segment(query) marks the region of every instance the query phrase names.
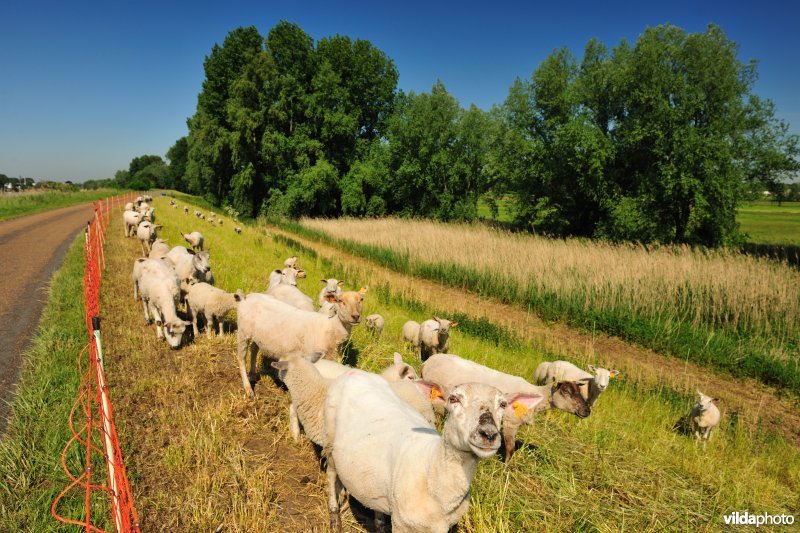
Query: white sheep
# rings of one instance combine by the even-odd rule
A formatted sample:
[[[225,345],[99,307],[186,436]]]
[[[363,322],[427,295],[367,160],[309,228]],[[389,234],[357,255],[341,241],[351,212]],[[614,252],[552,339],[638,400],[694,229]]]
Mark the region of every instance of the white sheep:
[[[503,438],[505,446],[505,460],[509,461],[515,451],[516,435],[520,426],[524,424],[532,424],[536,413],[553,407],[574,414],[582,419],[589,416],[591,411],[577,383],[570,381],[563,381],[548,385],[536,386],[517,376],[506,374],[452,354],[434,354],[423,364],[422,371],[423,379],[429,380],[450,388],[460,383],[476,382],[491,385],[505,392],[518,391],[542,396],[545,400],[539,404],[536,410],[509,414],[503,429]]]
[[[286,267],[282,269],[276,269],[271,272],[269,278],[269,282],[267,290],[268,291],[274,287],[281,283],[296,286],[299,272],[293,268],[289,267]]]
[[[447,393],[439,386],[422,382],[417,383],[425,397],[445,396],[449,414],[441,436],[415,411],[398,397],[385,380],[365,372],[354,370],[339,377],[331,385],[326,396],[324,416],[327,446],[324,452],[327,464],[330,523],[332,528],[341,528],[338,499],[340,482],[357,501],[376,512],[376,528],[382,525],[384,515],[391,515],[392,530],[398,533],[416,531],[447,532],[468,510],[470,485],[479,461],[494,455],[500,445],[500,430],[504,416],[514,410],[530,410],[542,400],[542,396],[517,393],[507,394],[485,384],[469,383],[456,386]]]
[[[199,314],[206,319],[206,329],[207,337],[211,338],[215,323],[218,324],[218,334],[223,335],[223,322],[226,315],[229,311],[236,309],[239,303],[245,299],[244,293],[240,289],[233,293],[229,293],[204,282],[199,282],[190,286],[185,299],[192,324],[195,337],[199,334],[197,324]]]
[[[147,221],[141,221],[137,228],[137,237],[140,242],[143,257],[148,257],[152,243],[157,239],[157,230],[163,226],[153,224]]]
[[[287,258],[284,262],[284,267],[293,268],[298,268],[298,258],[297,256],[293,256],[289,258]]]
[[[138,205],[137,210],[137,211],[143,215],[147,212],[150,208],[149,204],[145,201],[144,201]]]
[[[174,264],[172,265],[177,265],[181,257],[185,255],[191,255],[187,248],[179,245],[172,248],[165,254],[168,259]]]
[[[335,296],[341,294],[341,287],[346,282],[332,278],[331,278],[329,279],[322,279],[321,282],[326,285],[320,290],[318,297],[318,304],[321,308],[325,302],[332,302],[335,300]]]
[[[259,348],[267,358],[275,360],[287,357],[293,354],[302,355],[320,351],[328,359],[333,359],[338,355],[340,348],[349,338],[353,327],[360,322],[362,304],[364,296],[364,292],[345,292],[339,298],[335,316],[330,318],[316,312],[303,311],[267,295],[256,293],[248,295],[245,301],[241,302],[237,311],[237,358],[245,392],[253,399],[254,395],[245,364],[248,347],[250,352],[250,373],[257,379],[256,365]]]
[[[223,224],[223,219],[221,218],[218,219],[218,223],[221,227]]]
[[[425,361],[432,355],[438,353],[446,353],[449,347],[449,330],[459,324],[446,319],[435,317],[431,320],[426,320],[420,325],[419,334],[419,343],[418,347],[421,360]]]
[[[314,312],[317,311],[312,299],[301,291],[296,285],[296,277],[295,284],[281,282],[273,286],[266,291],[268,295],[290,305],[302,310]],[[290,267],[288,270],[293,271]]]
[[[198,210],[194,210],[194,214],[198,219],[201,216],[201,212]]]
[[[202,251],[204,244],[204,236],[199,232],[195,231],[188,234],[182,234],[185,241],[191,246],[193,250],[198,251]]]
[[[124,211],[134,211],[134,206],[132,202],[127,202],[124,207]]]
[[[384,327],[385,321],[382,315],[378,314],[372,314],[365,317],[365,329],[370,332],[373,336],[380,337],[382,333]]]
[[[150,252],[147,256],[151,259],[157,259],[166,256],[171,250],[170,246],[166,244],[166,240],[161,238],[156,238],[152,244],[150,248]]]
[[[188,215],[189,213],[189,208],[188,206],[184,206],[183,209],[185,215]]]
[[[417,321],[409,320],[403,325],[402,330],[402,334],[404,341],[408,342],[414,345],[415,348],[418,348],[419,344],[420,325]]]
[[[175,271],[180,282],[181,292],[185,295],[188,291],[191,285],[200,282],[205,282],[214,285],[214,279],[210,264],[210,250],[200,252],[187,254],[178,256],[177,264],[175,262]]]
[[[149,259],[136,260],[139,265],[134,267],[138,272],[138,280],[135,285],[142,299],[146,324],[151,324],[151,311],[156,323],[157,338],[166,340],[172,349],[176,349],[180,347],[185,328],[192,323],[181,320],[177,315],[176,307],[180,292],[177,276],[165,261]]]
[[[241,234],[242,230],[243,229],[239,226],[235,226],[237,227],[234,227],[234,232],[238,234]]]
[[[718,408],[714,403],[720,399],[710,397],[704,394],[698,389],[696,391],[699,397],[698,401],[693,407],[691,414],[691,419],[693,427],[695,431],[695,435],[698,440],[702,440],[704,448],[707,442],[710,440],[713,429],[718,425],[721,416]]]
[[[135,211],[123,211],[123,220],[125,231],[125,237],[130,237],[134,235],[137,228],[142,219],[142,215]]]
[[[612,370],[588,365],[588,369],[593,375],[566,361],[542,362],[537,368],[534,375],[536,383],[541,384],[563,381],[576,381],[581,388],[582,395],[586,400],[591,408],[608,385],[610,380],[621,373],[617,370]]]

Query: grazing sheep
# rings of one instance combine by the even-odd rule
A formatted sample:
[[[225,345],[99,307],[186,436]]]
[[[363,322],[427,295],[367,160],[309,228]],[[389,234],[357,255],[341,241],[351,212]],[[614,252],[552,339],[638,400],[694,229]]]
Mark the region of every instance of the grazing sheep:
[[[341,286],[346,282],[330,278],[332,279],[322,279],[321,282],[326,285],[321,290],[318,296],[318,304],[321,308],[325,302],[333,302],[336,295],[340,295],[342,291]]]
[[[198,218],[200,217],[201,213],[199,210],[195,210],[194,213],[194,215]]]
[[[176,206],[176,203],[174,199],[170,199],[170,206]]]
[[[186,296],[187,309],[192,322],[195,338],[199,333],[197,325],[198,315],[203,315],[206,320],[206,327],[207,337],[211,338],[215,323],[217,323],[219,336],[223,334],[223,322],[226,314],[237,307],[240,302],[246,298],[241,289],[232,294],[204,282],[199,282],[190,286]]]
[[[317,311],[311,298],[303,293],[296,285],[296,276],[294,279],[294,285],[290,282],[284,282],[284,278],[290,278],[291,274],[287,275],[283,274],[281,282],[273,286],[267,290],[266,294],[283,302],[305,311]],[[298,272],[291,268],[284,269],[295,273]]]
[[[299,272],[293,268],[289,267],[286,267],[282,269],[275,269],[270,273],[267,291],[280,284],[285,284],[293,286],[297,286],[297,279],[299,276]]]
[[[365,319],[365,328],[373,335],[379,337],[381,336],[384,326],[385,322],[384,318],[379,314],[370,314]]]
[[[417,348],[419,345],[419,341],[420,325],[417,321],[408,320],[403,326],[402,331],[403,340],[412,344]]]
[[[334,359],[338,354],[341,346],[349,339],[353,326],[357,325],[360,321],[364,292],[344,292],[337,301],[336,315],[330,318],[319,313],[301,310],[267,295],[256,293],[250,294],[239,306],[237,313],[237,358],[245,392],[251,398],[255,397],[245,364],[247,350],[250,349],[250,373],[255,379],[257,375],[256,365],[259,348],[270,359],[277,360],[294,355],[301,355],[321,351],[326,359]]]
[[[181,320],[177,315],[176,307],[180,292],[178,281],[176,274],[164,261],[149,259],[140,259],[141,264],[133,268],[138,271],[138,282],[134,285],[142,299],[146,324],[151,324],[150,312],[156,321],[157,338],[166,340],[172,349],[180,348],[183,334],[187,326],[192,323]]]
[[[588,369],[596,375],[591,374],[566,361],[542,362],[535,371],[534,377],[537,384],[542,384],[560,381],[576,381],[581,388],[582,395],[587,401],[588,405],[592,407],[602,392],[607,388],[610,379],[620,374],[619,370],[610,370],[589,365]]]
[[[237,227],[234,227],[234,232],[238,234],[241,234],[242,230],[243,229],[239,226],[235,226]]]
[[[551,408],[556,408],[576,415],[581,418],[589,416],[591,411],[577,384],[571,381],[564,381],[536,387],[520,377],[506,374],[451,354],[433,354],[422,366],[422,378],[439,383],[445,387],[450,388],[460,383],[476,382],[492,385],[505,392],[516,391],[541,395],[545,400],[534,410],[520,414],[512,413],[508,416],[503,431],[503,438],[505,446],[505,462],[509,461],[515,450],[517,431],[522,424],[532,424],[536,413]]]
[[[153,207],[149,207],[151,208],[145,210],[142,214],[142,220],[150,221],[151,222],[155,222],[155,208]]]
[[[221,227],[223,224],[223,219],[221,218],[218,219],[218,223]]]
[[[191,252],[185,247],[179,245],[172,248],[165,254],[168,259],[174,264],[172,265],[177,265],[180,260],[182,256],[195,254]]]
[[[132,202],[127,202],[124,207],[124,211],[134,211],[134,206]]]
[[[188,206],[184,206],[183,210],[185,215],[188,215],[189,213],[189,208]]]
[[[718,408],[713,402],[719,401],[719,399],[710,397],[704,394],[698,389],[696,391],[699,397],[698,401],[693,407],[691,414],[691,419],[697,440],[702,440],[704,449],[707,442],[710,440],[713,429],[718,425],[721,416]]]
[[[341,530],[338,499],[340,483],[360,503],[376,512],[375,528],[382,526],[383,515],[391,515],[392,530],[398,533],[416,531],[447,532],[468,510],[470,485],[479,461],[495,454],[500,445],[500,428],[505,416],[514,411],[530,410],[542,400],[542,396],[518,393],[504,394],[496,388],[480,383],[461,384],[446,393],[441,386],[423,382],[416,383],[426,397],[444,396],[449,414],[441,436],[416,412],[397,396],[385,380],[365,372],[354,370],[339,377],[331,385],[326,396],[324,416],[327,446],[324,452],[327,462],[330,526]]]
[[[193,254],[181,255],[175,265],[175,271],[178,277],[180,283],[180,287],[183,295],[187,293],[191,285],[200,282],[205,282],[213,285],[213,274],[211,273],[210,258],[210,250]]]
[[[150,252],[152,243],[157,239],[157,230],[163,226],[153,224],[147,221],[141,221],[137,228],[137,238],[139,239],[142,250],[142,256],[147,257]]]
[[[191,246],[193,250],[198,251],[202,251],[204,244],[204,236],[199,232],[195,231],[188,234],[182,234],[185,241]]]
[[[152,244],[150,248],[150,253],[148,254],[148,258],[153,259],[158,259],[165,256],[171,251],[170,246],[166,244],[166,240],[161,238],[157,238]]]
[[[142,215],[135,211],[123,211],[123,220],[125,231],[125,238],[130,237],[134,235],[139,224],[142,220]]]
[[[143,197],[144,201],[148,202],[152,202],[153,200],[153,198],[152,197],[148,195],[144,195]]]
[[[137,208],[137,211],[143,215],[147,212],[150,208],[149,204],[145,202],[141,202]]]
[[[419,343],[418,345],[419,355],[422,361],[426,360],[432,355],[438,353],[446,353],[449,346],[449,329],[456,327],[459,323],[435,317],[431,320],[426,320],[420,325],[419,334]]]

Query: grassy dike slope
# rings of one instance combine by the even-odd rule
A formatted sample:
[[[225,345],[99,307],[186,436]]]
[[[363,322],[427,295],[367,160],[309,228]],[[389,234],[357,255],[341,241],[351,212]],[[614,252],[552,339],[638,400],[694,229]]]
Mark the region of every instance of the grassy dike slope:
[[[87,341],[84,319],[82,283],[84,270],[84,237],[81,233],[71,245],[60,268],[53,276],[47,301],[31,349],[26,355],[11,413],[7,432],[0,444],[0,531],[72,531],[75,527],[63,525],[52,518],[50,509],[54,499],[70,482],[61,467],[61,452],[72,435],[68,426],[69,412],[76,398],[80,381],[77,368],[77,358]],[[84,513],[84,493],[75,489],[63,501],[58,511],[64,516],[78,520]],[[79,445],[71,447],[65,459],[72,473],[79,474],[83,469],[85,449]],[[112,527],[105,517],[104,495],[98,495],[93,503],[96,514],[93,524],[107,529]],[[106,476],[98,454],[93,454],[98,460],[93,468],[96,475]],[[82,424],[83,418],[76,414],[76,424]]]
[[[728,410],[713,441],[705,451],[679,428],[694,399],[662,383],[624,378],[614,381],[588,419],[581,421],[562,412],[548,412],[519,434],[518,452],[507,467],[497,457],[481,463],[473,485],[470,510],[462,522],[463,532],[564,530],[713,531],[720,529],[723,515],[735,510],[798,514],[799,449],[774,433],[746,422]],[[139,508],[152,529],[201,530],[223,525],[229,531],[262,530],[304,531],[327,524],[324,483],[315,454],[307,440],[295,445],[288,436],[287,416],[288,395],[266,375],[257,385],[255,402],[245,401],[235,363],[235,336],[196,339],[194,343],[174,353],[155,341],[154,328],[144,326],[140,304],[133,302],[129,273],[139,245],[112,228],[108,244],[110,262],[103,303],[107,316],[107,361],[115,368],[110,379]],[[407,319],[422,320],[440,309],[389,283],[375,283],[368,268],[343,256],[329,259],[296,242],[260,228],[246,227],[242,235],[234,234],[228,220],[221,228],[171,209],[162,198],[156,200],[164,235],[172,245],[182,243],[179,233],[197,229],[205,234],[218,286],[227,290],[264,291],[270,270],[281,265],[284,258],[298,253],[309,276],[299,284],[307,294],[316,295],[321,277],[345,278],[350,289],[371,285],[362,313],[381,312],[387,321],[383,337],[375,340],[356,326],[347,356],[357,358],[359,366],[373,371],[387,365],[396,349],[419,368],[419,363],[400,340],[399,330]],[[530,377],[539,361],[563,355],[543,352],[463,306],[464,328],[453,330],[451,351],[496,368]],[[360,516],[345,512],[346,530],[361,531]]]

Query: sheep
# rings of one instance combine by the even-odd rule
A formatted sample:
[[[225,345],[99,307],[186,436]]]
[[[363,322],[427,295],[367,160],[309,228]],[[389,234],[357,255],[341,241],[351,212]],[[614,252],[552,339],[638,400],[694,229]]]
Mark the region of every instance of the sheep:
[[[151,324],[150,312],[155,319],[157,338],[166,340],[172,349],[178,349],[181,345],[183,333],[190,322],[183,321],[177,316],[176,307],[180,292],[178,280],[176,274],[164,261],[149,259],[140,259],[133,269],[138,270],[138,280],[135,284],[143,303],[146,324]]]
[[[144,215],[150,208],[149,204],[144,201],[138,205],[137,210],[140,213]]]
[[[276,269],[271,272],[269,278],[269,282],[267,290],[268,291],[274,287],[281,283],[296,286],[297,284],[297,279],[299,276],[299,272],[293,268],[289,267],[286,267],[282,269]]]
[[[223,224],[223,219],[221,218],[218,219],[218,223],[221,227]]]
[[[132,202],[127,202],[124,207],[124,211],[134,211],[134,206]]]
[[[205,220],[206,218],[204,214],[200,214],[199,217],[201,220]]]
[[[321,282],[326,285],[321,290],[318,296],[318,304],[321,308],[325,302],[333,302],[334,297],[342,292],[341,287],[345,282],[331,278],[329,279],[321,279]]]
[[[370,314],[365,319],[365,328],[373,335],[379,337],[381,336],[384,326],[385,321],[383,317],[379,314]]]
[[[267,294],[268,295],[290,305],[302,310],[314,312],[317,311],[311,298],[303,293],[296,285],[296,277],[294,284],[288,283],[284,283],[282,277],[282,282],[275,285],[268,289]],[[287,270],[294,271],[291,268]]]
[[[383,378],[390,382],[407,381],[414,381],[419,379],[414,367],[404,362],[401,354],[394,351],[393,358],[393,363],[384,369],[380,374]],[[320,359],[315,364],[321,374],[326,378],[333,379],[354,368],[326,359]]]
[[[201,213],[199,210],[194,210],[194,215],[198,218],[200,217]]]
[[[153,224],[147,221],[141,221],[137,228],[137,238],[139,239],[142,250],[142,256],[147,257],[150,252],[151,246],[157,237],[157,230],[163,226]]]
[[[298,443],[301,424],[311,441],[322,447],[326,446],[323,428],[323,419],[324,397],[331,383],[335,378],[355,368],[322,358],[322,352],[315,352],[306,357],[293,355],[270,365],[279,370],[278,376],[286,385],[292,399],[289,408],[290,433],[294,441]],[[435,415],[433,411],[431,400],[421,395],[415,383],[407,378],[413,372],[413,368],[404,364],[400,358],[401,363],[411,369],[411,373],[406,372],[401,375],[397,372],[399,365],[395,363],[383,371],[381,376],[388,381],[396,394],[421,414],[431,427],[435,427]],[[396,353],[395,360],[400,356]]]
[[[293,256],[289,258],[287,258],[284,262],[284,267],[293,268],[297,268],[298,266],[297,262],[298,258],[297,256]]]
[[[449,329],[456,327],[459,323],[435,317],[431,320],[426,320],[420,325],[419,334],[419,341],[418,348],[420,357],[422,361],[426,360],[432,355],[438,353],[446,353],[449,346]]]
[[[143,197],[144,201],[148,202],[152,202],[153,200],[153,198],[152,197],[148,195],[144,195]]]
[[[137,196],[134,202],[137,208],[144,200],[142,196]]]
[[[332,528],[341,529],[338,498],[340,483],[359,502],[375,511],[376,528],[382,525],[384,514],[391,515],[392,530],[397,533],[417,531],[447,532],[468,510],[470,485],[479,461],[495,454],[500,445],[499,431],[504,418],[515,411],[531,410],[542,400],[542,396],[520,393],[504,394],[495,387],[478,383],[460,384],[448,393],[440,385],[418,382],[417,386],[428,397],[447,397],[446,405],[449,415],[441,436],[425,423],[424,419],[397,396],[385,380],[365,372],[354,370],[339,377],[331,385],[326,396],[324,416],[327,446],[323,451],[327,464],[330,523]]]
[[[593,375],[566,361],[542,362],[535,371],[534,377],[537,384],[542,384],[559,381],[576,381],[581,388],[581,392],[588,405],[592,407],[602,392],[607,388],[610,379],[620,374],[619,370],[609,370],[591,365],[587,367]]]
[[[172,199],[171,197],[170,202],[170,206],[176,206],[176,203],[173,197]]]
[[[204,244],[204,236],[199,232],[195,231],[188,234],[182,234],[185,241],[191,246],[193,250],[198,251],[196,250],[202,251]]]
[[[142,220],[146,220],[151,222],[155,222],[155,208],[151,207],[150,208],[144,211],[142,215]]]
[[[185,215],[188,215],[189,213],[189,208],[188,206],[184,206],[183,209]]]
[[[157,259],[167,255],[171,251],[170,246],[166,244],[166,240],[161,238],[156,238],[152,244],[150,248],[150,252],[148,256],[151,259]]]
[[[250,355],[250,374],[256,377],[256,361],[259,349],[263,351],[266,357],[276,360],[296,354],[301,355],[321,351],[326,359],[333,359],[337,356],[341,346],[349,339],[353,327],[360,322],[362,304],[365,292],[345,292],[338,298],[335,316],[330,318],[315,312],[303,311],[269,296],[257,293],[250,294],[239,306],[237,313],[237,359],[245,392],[250,398],[254,398],[254,394],[245,365],[246,353],[249,347]]]
[[[318,310],[317,312],[325,316],[332,317],[336,314],[336,305],[331,302],[324,302],[322,306]]]
[[[238,234],[241,234],[242,230],[243,229],[239,226],[235,226],[237,227],[234,227],[234,232]]]
[[[191,254],[181,255],[175,265],[175,271],[178,277],[182,294],[185,295],[188,291],[190,286],[198,282],[205,282],[213,285],[214,280],[210,265],[210,250]]]
[[[195,338],[199,333],[197,325],[198,315],[203,315],[207,324],[206,329],[207,337],[211,339],[214,322],[218,324],[218,334],[223,335],[223,321],[226,314],[237,307],[240,302],[246,298],[241,289],[232,294],[204,282],[200,282],[190,286],[186,296],[187,309],[191,319]]]
[[[168,259],[175,265],[179,263],[182,256],[188,255],[192,255],[194,253],[188,251],[186,247],[182,246],[176,246],[171,249],[165,254]]]
[[[519,414],[513,413],[508,416],[503,429],[503,438],[505,446],[505,461],[509,462],[515,450],[516,434],[521,424],[532,424],[536,413],[551,408],[559,409],[577,415],[580,419],[590,415],[591,409],[582,395],[579,386],[573,381],[556,382],[550,385],[535,386],[520,377],[506,374],[451,354],[434,354],[423,364],[422,371],[423,379],[439,383],[447,388],[451,388],[459,383],[476,382],[492,385],[505,392],[515,391],[541,395],[544,399],[537,409]]]
[[[692,425],[695,431],[695,436],[698,441],[702,441],[704,449],[707,442],[710,440],[713,429],[718,425],[721,416],[718,408],[713,402],[719,401],[719,399],[710,397],[704,394],[698,388],[696,391],[699,397],[698,402],[692,407],[691,416]]]
[[[134,235],[135,231],[142,219],[142,215],[135,211],[123,211],[123,220],[125,231],[124,235],[126,238]]]
[[[419,340],[420,324],[415,321],[409,320],[403,325],[402,332],[403,339],[407,342],[413,344],[416,348],[419,344]]]

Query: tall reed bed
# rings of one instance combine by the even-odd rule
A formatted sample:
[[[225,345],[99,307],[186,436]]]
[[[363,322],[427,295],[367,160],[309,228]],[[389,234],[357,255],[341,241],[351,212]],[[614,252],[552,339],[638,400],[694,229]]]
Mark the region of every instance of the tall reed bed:
[[[304,219],[298,224],[284,223],[284,227],[326,241],[400,271],[422,276],[492,297],[526,306],[548,319],[559,320],[629,338],[653,348],[726,369],[738,375],[750,376],[800,392],[800,373],[797,368],[800,339],[800,273],[782,263],[749,257],[727,250],[694,249],[686,246],[646,246],[578,240],[557,240],[507,232],[480,225],[439,223],[431,221],[390,219],[366,220],[342,219]]]

